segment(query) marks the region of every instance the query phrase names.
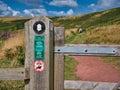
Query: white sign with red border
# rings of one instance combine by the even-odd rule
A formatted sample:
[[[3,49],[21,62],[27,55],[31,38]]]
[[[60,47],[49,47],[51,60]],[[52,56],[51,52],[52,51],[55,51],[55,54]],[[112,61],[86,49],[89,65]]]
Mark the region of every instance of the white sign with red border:
[[[43,72],[45,69],[45,65],[44,61],[38,60],[35,61],[33,66],[35,71],[38,72]]]

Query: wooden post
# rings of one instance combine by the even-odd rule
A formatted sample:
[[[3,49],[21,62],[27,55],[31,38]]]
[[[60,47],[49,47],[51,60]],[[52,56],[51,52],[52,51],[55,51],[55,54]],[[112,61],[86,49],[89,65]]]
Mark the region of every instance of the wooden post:
[[[53,25],[51,20],[43,16],[36,18],[29,21],[24,24],[27,26],[25,26],[27,38],[26,36],[26,56],[27,54],[25,64],[26,66],[24,67],[28,69],[26,70],[30,70],[30,82],[29,80],[28,84],[25,89],[28,90],[54,90],[54,80],[53,76],[54,72],[53,74],[54,69],[53,66],[54,62],[53,57],[53,39],[51,35],[53,35],[53,28],[52,24]],[[34,70],[33,65],[35,61],[41,61],[45,63],[44,68],[45,68],[44,72],[43,69],[41,72],[39,68],[36,70],[39,70],[39,72]],[[35,42],[36,39],[39,42]],[[36,53],[37,48],[39,48],[37,52]],[[38,44],[35,44],[36,43]]]
[[[64,55],[62,54],[57,53],[59,54],[55,54],[55,59],[54,63],[55,61],[54,66],[54,90],[64,90]],[[55,46],[63,46],[64,44],[64,27],[56,27],[55,26],[54,31],[55,37],[54,35],[55,39]]]
[[[28,76],[29,78],[28,78],[24,80],[25,82],[25,90],[30,90],[30,52],[29,53],[30,43],[29,45],[30,39],[30,35],[29,37],[30,33],[29,26],[29,22],[25,23],[25,28],[26,32],[25,30],[26,41],[25,39],[26,45],[25,58],[25,67],[24,65],[25,69],[25,76]]]

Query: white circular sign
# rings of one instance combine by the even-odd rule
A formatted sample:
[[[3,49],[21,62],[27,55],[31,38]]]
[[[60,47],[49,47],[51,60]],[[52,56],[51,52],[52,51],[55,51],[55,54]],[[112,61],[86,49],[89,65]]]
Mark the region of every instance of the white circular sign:
[[[39,60],[35,61],[33,66],[35,71],[38,72],[43,72],[45,69],[45,63],[43,61]]]

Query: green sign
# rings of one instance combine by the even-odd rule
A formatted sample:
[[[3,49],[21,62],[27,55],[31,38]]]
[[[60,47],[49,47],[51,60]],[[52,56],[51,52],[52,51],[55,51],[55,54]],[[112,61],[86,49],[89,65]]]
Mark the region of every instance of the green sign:
[[[44,60],[44,36],[35,36],[34,39],[34,59],[37,60]]]

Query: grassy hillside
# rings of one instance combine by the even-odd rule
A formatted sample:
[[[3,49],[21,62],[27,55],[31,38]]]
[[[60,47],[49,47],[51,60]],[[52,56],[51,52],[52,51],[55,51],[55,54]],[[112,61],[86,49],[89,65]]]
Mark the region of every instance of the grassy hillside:
[[[99,26],[111,25],[116,24],[120,24],[120,15],[119,11],[120,13],[120,8],[116,8],[114,9],[109,10],[98,12],[92,13],[84,15],[75,16],[67,17],[59,17],[61,18],[57,17],[51,18],[54,22],[55,25],[57,26],[61,26],[65,27],[65,29],[77,28],[81,27],[85,29],[92,29]]]
[[[23,29],[24,27],[24,23],[30,19],[26,18],[27,19],[24,18],[19,19],[21,18],[18,19],[17,17],[16,19],[14,18],[10,18],[10,21],[8,18],[6,18],[0,17],[0,33],[9,31],[10,30],[14,31],[13,30]],[[8,21],[6,20],[8,19]]]
[[[65,35],[67,39],[70,39],[70,40],[67,40],[67,43],[87,43],[87,41],[83,42],[83,40],[81,41],[81,38],[85,37],[89,37],[85,35],[88,35],[86,34],[90,32],[90,30],[99,29],[103,29],[100,27],[112,26],[110,25],[120,25],[120,8],[116,8],[114,9],[109,10],[98,12],[92,13],[84,15],[75,16],[67,17],[57,17],[51,18],[54,22],[55,26],[61,26],[65,27],[65,31],[66,29],[65,34],[67,35]],[[85,31],[86,31],[88,32],[84,32],[84,34],[80,36],[77,31],[80,27],[81,28]],[[75,38],[80,39],[80,41],[74,40],[75,39],[77,39]],[[72,37],[73,40],[71,40],[71,38]],[[118,26],[118,30],[119,28],[119,26]],[[116,31],[120,31],[120,30],[119,30]],[[89,42],[92,43],[94,42]],[[113,36],[115,36],[114,34]],[[72,36],[73,35],[75,36]]]
[[[31,18],[25,17],[0,17],[0,21],[9,22],[19,20],[24,20],[29,19]]]

